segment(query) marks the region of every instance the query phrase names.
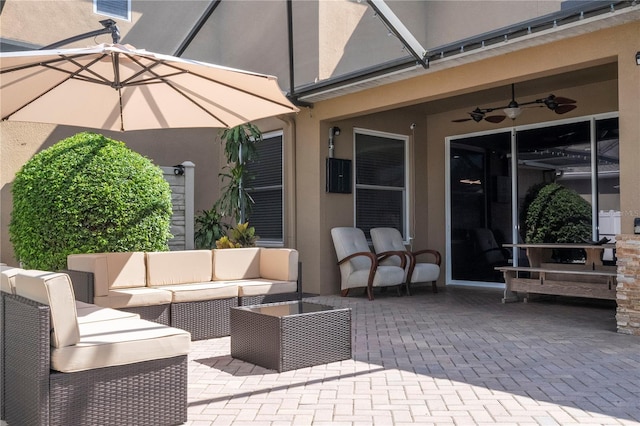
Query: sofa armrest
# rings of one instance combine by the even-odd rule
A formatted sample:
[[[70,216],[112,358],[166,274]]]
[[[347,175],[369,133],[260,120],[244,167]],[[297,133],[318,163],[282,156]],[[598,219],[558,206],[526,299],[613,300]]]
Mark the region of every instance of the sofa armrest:
[[[71,280],[75,296],[75,299],[87,303],[94,303],[95,290],[94,287],[94,274],[91,272],[80,271],[67,269],[65,270],[58,271],[60,272],[68,274]]]

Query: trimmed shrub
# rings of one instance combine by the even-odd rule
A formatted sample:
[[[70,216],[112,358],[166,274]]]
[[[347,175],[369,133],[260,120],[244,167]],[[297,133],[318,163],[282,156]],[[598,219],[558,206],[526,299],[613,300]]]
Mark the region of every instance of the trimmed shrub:
[[[25,268],[56,270],[65,268],[67,255],[74,253],[121,252],[132,251],[167,251],[172,210],[170,186],[163,178],[161,169],[146,158],[126,147],[124,143],[107,138],[102,135],[85,132],[68,138],[37,154],[23,166],[17,174],[13,184],[13,209],[9,232],[16,256]]]
[[[534,199],[530,202],[526,211],[526,218],[525,223],[526,229],[525,242],[530,243],[580,243],[591,240],[592,233],[591,214],[591,205],[576,192],[556,183],[551,183],[541,188],[536,188],[537,194]]]

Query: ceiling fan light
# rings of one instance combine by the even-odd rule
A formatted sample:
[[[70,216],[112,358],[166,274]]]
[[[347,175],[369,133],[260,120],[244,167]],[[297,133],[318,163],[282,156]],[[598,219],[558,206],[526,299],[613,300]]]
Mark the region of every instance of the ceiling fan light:
[[[506,116],[513,120],[520,116],[521,112],[522,114],[522,109],[518,107],[508,107],[503,110]]]

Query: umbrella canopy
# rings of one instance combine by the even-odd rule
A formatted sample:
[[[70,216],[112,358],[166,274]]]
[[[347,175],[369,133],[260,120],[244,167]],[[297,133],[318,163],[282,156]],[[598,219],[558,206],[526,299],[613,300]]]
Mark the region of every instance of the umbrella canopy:
[[[299,111],[282,93],[275,77],[150,52],[119,44],[104,44],[87,48],[0,53],[0,98],[2,120],[38,122],[113,130],[135,130],[165,128],[209,127],[227,128],[259,119]]]

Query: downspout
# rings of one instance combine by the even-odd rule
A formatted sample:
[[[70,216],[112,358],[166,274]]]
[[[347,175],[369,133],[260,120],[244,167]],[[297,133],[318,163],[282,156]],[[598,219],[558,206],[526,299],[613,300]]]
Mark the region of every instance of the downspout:
[[[295,92],[294,50],[293,43],[293,23],[292,0],[286,0],[287,10],[287,19],[288,41],[289,81],[289,92],[287,96],[292,103],[297,106],[312,108],[313,104],[299,100]]]
[[[180,57],[185,51],[189,46],[203,27],[217,7],[218,7],[222,0],[212,0],[209,4],[204,12],[200,17],[188,34],[175,51],[174,56]]]

